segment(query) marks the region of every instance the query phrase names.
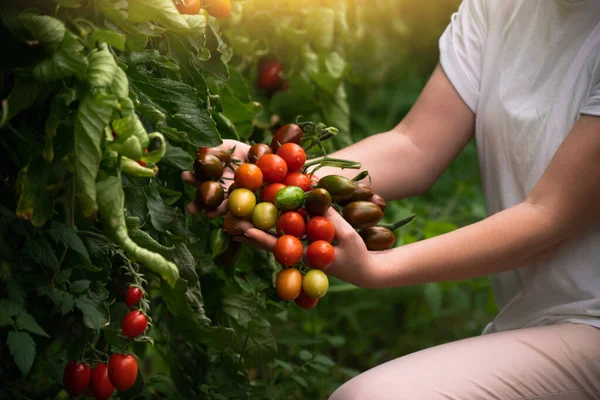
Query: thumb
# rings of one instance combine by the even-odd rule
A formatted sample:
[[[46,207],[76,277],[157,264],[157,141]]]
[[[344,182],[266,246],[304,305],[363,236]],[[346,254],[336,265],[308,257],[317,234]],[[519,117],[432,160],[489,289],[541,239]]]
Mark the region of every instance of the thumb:
[[[358,235],[353,227],[332,207],[331,207],[325,212],[324,216],[330,220],[334,226],[336,234],[336,237],[341,245],[358,237]]]

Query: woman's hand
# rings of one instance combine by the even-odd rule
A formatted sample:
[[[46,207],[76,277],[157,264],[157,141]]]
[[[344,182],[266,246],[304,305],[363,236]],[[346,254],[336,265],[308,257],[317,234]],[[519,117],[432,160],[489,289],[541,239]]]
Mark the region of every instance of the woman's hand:
[[[245,162],[250,146],[244,143],[235,140],[225,139],[219,147],[230,152],[231,149],[235,149],[232,154],[232,158],[235,158]],[[223,175],[224,178],[230,178],[224,180],[225,199],[221,205],[216,210],[206,211],[206,216],[213,218],[225,213],[227,209],[227,192],[233,181],[234,172],[229,168],[225,168]],[[195,188],[199,187],[202,182],[197,180],[194,173],[189,171],[184,171],[181,176],[184,181]],[[187,204],[187,211],[191,214],[196,214],[199,210],[194,200]]]
[[[334,264],[324,272],[330,275],[361,287],[371,287],[376,286],[373,273],[374,267],[374,254],[368,251],[362,239],[356,231],[331,207],[324,216],[330,220],[334,226],[336,231],[336,237],[339,243],[334,247],[336,256]],[[248,221],[240,220],[236,222],[235,227],[243,231],[243,235],[235,236],[233,240],[250,244],[261,249],[272,251],[277,238],[270,234],[256,228]]]

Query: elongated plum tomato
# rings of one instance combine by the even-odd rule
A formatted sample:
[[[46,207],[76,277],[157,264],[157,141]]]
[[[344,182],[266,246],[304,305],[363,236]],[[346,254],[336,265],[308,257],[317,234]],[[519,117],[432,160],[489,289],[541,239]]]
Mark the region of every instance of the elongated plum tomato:
[[[309,191],[310,187],[310,179],[306,175],[299,172],[289,172],[284,179],[282,183],[287,186],[297,186],[301,188],[305,192]]]
[[[219,182],[215,181],[205,181],[200,185],[196,191],[196,204],[199,209],[204,210],[213,210],[218,208],[224,199],[225,193],[223,188]]]
[[[125,304],[130,308],[134,307],[140,300],[143,296],[143,293],[141,289],[137,287],[133,286],[129,286],[126,293]]]
[[[329,242],[322,240],[317,241],[313,242],[308,246],[306,255],[306,259],[310,266],[317,269],[324,270],[328,269],[334,263],[335,259],[335,251],[333,247]]]
[[[304,217],[299,213],[294,211],[290,211],[282,214],[277,222],[276,228],[279,235],[291,235],[300,238],[304,234],[305,230],[305,222]]]
[[[196,179],[200,181],[213,180],[217,180],[221,178],[223,174],[223,163],[215,156],[211,154],[202,153],[199,154],[194,162],[194,167],[195,171]]]
[[[258,87],[265,90],[272,92],[279,90],[282,86],[283,82],[281,75],[285,67],[280,63],[273,60],[269,60],[264,62],[260,68],[258,80]]]
[[[234,180],[236,187],[241,188],[245,188],[253,192],[258,190],[261,186],[263,182],[263,173],[257,165],[247,163],[238,167],[234,175]]]
[[[133,310],[124,316],[122,323],[122,332],[125,337],[135,337],[140,335],[146,330],[148,323],[147,317],[143,313],[138,310]]]
[[[322,215],[328,210],[331,205],[331,196],[327,190],[320,188],[315,188],[308,193],[305,200],[304,207],[307,213],[312,216],[317,215]]]
[[[286,175],[288,170],[287,165],[283,159],[279,156],[275,154],[266,154],[259,158],[256,165],[259,167],[262,172],[264,181],[268,183],[273,183],[282,182]]]
[[[109,378],[108,373],[108,365],[105,363],[98,363],[91,373],[91,377],[90,386],[92,394],[95,400],[105,400],[111,397],[115,390],[115,388]]]
[[[229,196],[228,201],[228,206],[229,210],[233,216],[240,218],[250,216],[256,204],[256,198],[255,194],[251,191],[247,189],[243,188],[238,188],[233,191]]]
[[[268,230],[275,226],[278,220],[279,212],[277,208],[274,204],[267,202],[262,202],[256,205],[252,213],[252,221],[254,225],[259,229],[264,230]]]
[[[311,218],[308,222],[306,226],[307,235],[310,241],[313,242],[321,240],[331,243],[335,238],[335,228],[329,219],[325,217],[320,216],[316,216]]]
[[[198,149],[197,156],[204,153],[209,154],[216,156],[219,160],[227,166],[231,164],[231,155],[230,151],[221,147],[202,147]]]
[[[175,0],[176,7],[180,14],[195,15],[199,14],[201,8],[200,4],[200,0]]]
[[[303,250],[302,244],[299,239],[294,236],[289,235],[285,235],[278,238],[274,246],[273,252],[276,260],[281,264],[286,267],[288,267],[297,264],[300,260],[302,258]]]
[[[299,144],[289,142],[281,145],[276,154],[283,158],[287,165],[289,171],[297,171],[304,166],[306,159],[306,154],[303,148]]]
[[[273,183],[267,185],[262,189],[261,196],[261,201],[264,202],[269,202],[275,204],[275,199],[278,192],[285,187],[286,187],[286,185],[282,183]]]
[[[259,143],[252,145],[248,151],[247,160],[250,163],[255,164],[263,155],[268,154],[273,154],[273,152],[269,146],[263,143]]]
[[[297,305],[301,308],[305,309],[309,309],[314,308],[317,304],[319,300],[318,298],[313,298],[309,296],[302,290],[297,298],[294,300]]]
[[[293,268],[286,268],[281,270],[278,274],[276,278],[276,290],[278,295],[282,300],[287,301],[293,300],[297,298],[301,291],[302,287],[302,281],[303,279],[301,273],[297,269]]]
[[[280,146],[286,143],[294,143],[300,145],[302,139],[304,135],[304,132],[300,126],[296,124],[287,124],[279,128],[275,134],[270,144],[271,148],[276,153]]]
[[[84,363],[79,363],[73,360],[66,365],[63,376],[63,383],[66,390],[71,396],[77,396],[85,392],[88,387],[91,377],[91,371],[88,365]]]
[[[122,354],[116,353],[110,356],[108,367],[108,374],[111,382],[118,391],[125,391],[132,387],[136,381],[138,370],[138,365],[137,360],[132,354]]]
[[[209,15],[219,19],[229,17],[231,14],[231,0],[204,0],[203,5],[206,9]]]
[[[307,295],[313,298],[322,298],[327,292],[329,286],[329,282],[327,276],[323,271],[316,269],[312,269],[306,273],[303,279],[302,288]]]

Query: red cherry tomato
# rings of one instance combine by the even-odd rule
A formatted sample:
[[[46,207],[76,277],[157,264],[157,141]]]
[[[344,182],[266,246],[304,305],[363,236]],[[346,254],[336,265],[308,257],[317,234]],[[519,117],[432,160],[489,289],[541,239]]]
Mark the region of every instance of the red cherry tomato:
[[[306,223],[308,220],[308,214],[304,208],[301,208],[295,211],[300,214],[303,218]]]
[[[295,143],[299,145],[301,144],[301,141],[304,135],[304,132],[300,126],[296,124],[286,124],[278,129],[273,137],[270,145],[271,149],[275,152],[279,149],[280,145],[287,143]]]
[[[111,397],[111,396],[115,390],[115,388],[111,382],[108,375],[108,365],[105,363],[98,363],[91,373],[91,377],[90,386],[93,397],[97,400],[105,400]]]
[[[143,296],[143,292],[138,287],[130,286],[127,290],[126,295],[125,302],[128,307],[131,308],[135,306]]]
[[[306,226],[307,235],[310,241],[313,242],[321,240],[331,243],[335,238],[335,229],[332,223],[325,217],[320,216],[316,216],[311,218],[308,222]]]
[[[319,300],[318,298],[313,298],[309,296],[302,290],[298,296],[295,300],[295,303],[300,307],[304,309],[309,309],[314,308],[317,304]]]
[[[148,323],[147,317],[143,313],[138,310],[134,310],[126,314],[122,322],[122,332],[124,336],[129,337],[135,337],[140,335],[146,330]]]
[[[305,192],[309,191],[310,185],[310,179],[306,175],[299,172],[291,172],[287,174],[282,183],[288,186],[297,186],[301,188]]]
[[[293,211],[285,212],[279,217],[276,226],[276,230],[279,235],[291,235],[300,238],[304,234],[305,230],[305,222],[304,218],[300,213]]]
[[[111,355],[108,365],[108,374],[111,382],[118,391],[125,391],[132,387],[136,381],[138,370],[138,364],[136,358],[130,354],[119,354],[118,353]]]
[[[261,198],[261,202],[269,202],[273,204],[275,204],[275,197],[278,191],[285,187],[286,185],[282,183],[271,183],[273,184],[269,184],[262,189]]]
[[[84,363],[78,363],[73,360],[68,363],[64,369],[63,382],[66,391],[72,396],[77,396],[85,392],[88,387],[91,377],[91,371],[88,365]]]
[[[310,266],[317,269],[324,270],[328,268],[332,265],[335,260],[335,251],[333,247],[329,242],[322,240],[318,240],[310,244],[307,249],[306,259]]]
[[[295,143],[289,142],[284,144],[278,149],[276,154],[283,158],[287,165],[289,171],[296,171],[303,167],[306,160],[306,154],[303,148],[299,145]]]
[[[284,66],[278,62],[273,60],[268,61],[264,62],[260,69],[258,80],[258,84],[259,88],[272,92],[279,90],[282,86],[283,82],[281,75],[284,69]]]
[[[261,186],[263,182],[263,173],[259,167],[255,165],[250,163],[246,163],[237,168],[234,177],[234,181],[237,188],[245,188],[253,192],[258,190]]]
[[[261,143],[253,144],[248,151],[247,160],[249,163],[256,164],[257,160],[261,158],[264,154],[273,154],[272,150],[267,144]]]
[[[288,170],[287,165],[283,159],[279,156],[275,154],[265,154],[258,160],[256,164],[262,172],[264,181],[268,183],[275,183],[282,182],[286,175]]]
[[[199,14],[201,6],[200,5],[200,0],[177,0],[175,3],[176,7],[180,13],[180,14],[195,15]]]
[[[208,14],[218,19],[230,17],[231,13],[231,0],[204,0],[203,5],[207,10]]]
[[[299,239],[294,236],[289,235],[285,235],[277,239],[273,251],[275,258],[278,262],[284,266],[288,267],[298,263],[302,257],[303,249],[302,244]]]

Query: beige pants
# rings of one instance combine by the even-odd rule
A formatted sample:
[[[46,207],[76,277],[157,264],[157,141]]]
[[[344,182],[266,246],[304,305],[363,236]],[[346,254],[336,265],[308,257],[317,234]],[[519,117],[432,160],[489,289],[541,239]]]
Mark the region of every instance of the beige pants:
[[[600,399],[600,330],[586,325],[572,324],[563,324],[552,326],[533,328],[490,334],[446,344],[417,352],[383,364],[356,377],[343,385],[331,396],[330,400],[503,400],[531,400],[535,399],[558,400],[577,400]]]

